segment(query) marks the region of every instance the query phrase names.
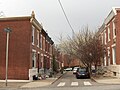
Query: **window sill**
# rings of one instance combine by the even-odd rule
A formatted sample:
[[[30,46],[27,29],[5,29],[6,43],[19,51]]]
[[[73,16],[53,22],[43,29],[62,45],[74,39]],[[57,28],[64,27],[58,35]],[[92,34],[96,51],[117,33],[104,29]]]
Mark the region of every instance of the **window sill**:
[[[114,36],[113,39],[116,39],[116,36]]]
[[[39,45],[36,46],[39,48]]]
[[[34,45],[34,43],[31,44]]]
[[[111,40],[108,40],[109,43]]]
[[[43,49],[41,48],[40,48],[41,50]]]

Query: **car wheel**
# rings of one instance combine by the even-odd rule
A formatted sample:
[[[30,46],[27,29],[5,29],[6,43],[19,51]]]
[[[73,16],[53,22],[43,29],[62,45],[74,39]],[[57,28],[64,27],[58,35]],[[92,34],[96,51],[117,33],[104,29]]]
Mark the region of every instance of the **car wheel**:
[[[76,75],[76,79],[80,79],[77,77]]]

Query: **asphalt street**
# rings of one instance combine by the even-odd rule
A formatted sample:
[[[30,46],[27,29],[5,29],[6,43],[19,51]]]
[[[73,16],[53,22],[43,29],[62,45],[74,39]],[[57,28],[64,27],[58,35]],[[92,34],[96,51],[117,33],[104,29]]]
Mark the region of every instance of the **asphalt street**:
[[[72,71],[70,71],[65,74],[58,80],[51,85],[49,86],[38,89],[36,90],[120,90],[120,85],[116,85],[106,84],[101,84],[94,81],[93,80],[84,78],[85,79],[76,79],[75,75],[73,75]]]

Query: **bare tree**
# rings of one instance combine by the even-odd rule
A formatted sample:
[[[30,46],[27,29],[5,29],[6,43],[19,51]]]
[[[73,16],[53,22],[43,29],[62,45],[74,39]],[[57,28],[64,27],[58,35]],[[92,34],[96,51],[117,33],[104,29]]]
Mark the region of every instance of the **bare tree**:
[[[72,48],[73,48],[75,53],[74,54],[84,65],[85,67],[89,67],[89,71],[91,72],[91,66],[94,65],[95,65],[96,68],[97,66],[100,62],[100,58],[103,57],[103,48],[100,42],[100,41],[96,35],[96,32],[93,32],[88,29],[88,27],[87,27],[83,29],[76,34],[72,40],[73,44],[72,43]]]
[[[64,40],[62,40],[60,44],[60,47],[62,50],[63,51],[67,54],[73,57],[78,59],[79,60],[79,64],[80,66],[82,61],[82,65],[83,63],[84,67],[88,67],[90,72],[91,72],[91,66],[94,65],[96,69],[97,67],[97,66],[100,62],[100,58],[103,57],[103,47],[100,42],[100,41],[96,35],[96,32],[90,31],[88,27],[86,27],[82,29],[79,32],[79,33],[74,34],[74,37],[68,37],[67,40],[62,41]],[[67,59],[70,61],[71,61],[71,59]]]
[[[59,46],[60,50],[65,56],[67,65],[70,67],[71,62],[74,60],[73,51],[71,43],[72,45],[72,43],[70,39],[71,39],[68,35],[68,38],[67,39],[63,39],[62,33],[61,35],[60,33],[59,42]]]
[[[66,61],[69,67],[70,67],[70,63],[71,63],[74,57],[73,58],[73,53],[71,43],[69,40],[64,40],[66,41],[62,41],[61,46],[60,44],[61,50],[65,55],[66,53],[66,59],[67,57]]]

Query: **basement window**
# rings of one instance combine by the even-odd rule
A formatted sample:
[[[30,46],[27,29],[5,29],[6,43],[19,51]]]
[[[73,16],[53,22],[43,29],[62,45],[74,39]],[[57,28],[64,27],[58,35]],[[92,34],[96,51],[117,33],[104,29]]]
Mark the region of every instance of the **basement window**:
[[[113,72],[113,75],[116,76],[116,72]]]

